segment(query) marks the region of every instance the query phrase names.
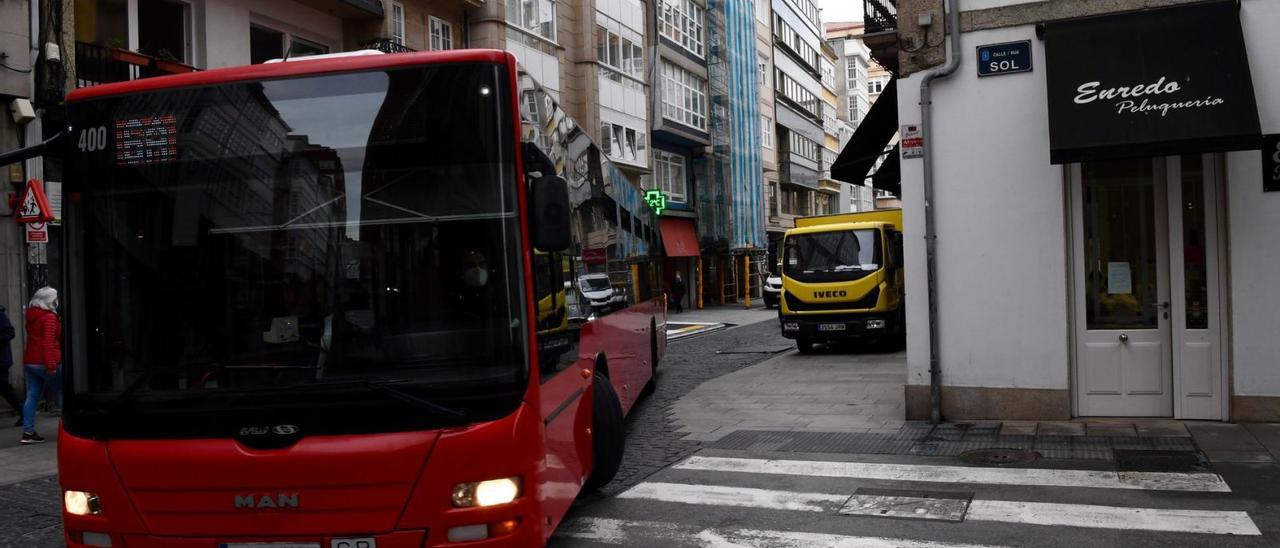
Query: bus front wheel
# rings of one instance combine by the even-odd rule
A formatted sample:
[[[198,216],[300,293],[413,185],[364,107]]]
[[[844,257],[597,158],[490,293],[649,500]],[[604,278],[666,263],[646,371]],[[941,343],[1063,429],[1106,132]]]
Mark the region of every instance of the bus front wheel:
[[[613,479],[619,468],[623,456],[625,441],[624,420],[619,399],[607,378],[598,374],[593,378],[593,431],[594,467],[584,486],[584,490],[589,492],[597,490]]]

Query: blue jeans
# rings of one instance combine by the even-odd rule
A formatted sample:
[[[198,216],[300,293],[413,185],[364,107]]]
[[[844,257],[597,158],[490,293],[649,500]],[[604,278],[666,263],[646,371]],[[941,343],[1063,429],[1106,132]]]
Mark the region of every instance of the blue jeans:
[[[61,382],[61,366],[52,376],[44,365],[24,364],[26,384],[26,399],[23,406],[23,432],[33,432],[37,407],[45,388],[47,384],[52,383],[59,407],[62,405]]]

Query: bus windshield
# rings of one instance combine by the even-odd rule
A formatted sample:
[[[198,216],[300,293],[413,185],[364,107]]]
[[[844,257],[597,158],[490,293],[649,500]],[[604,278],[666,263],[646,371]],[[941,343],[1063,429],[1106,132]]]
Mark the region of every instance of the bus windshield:
[[[73,134],[66,185],[70,197],[66,222],[73,267],[67,301],[72,389],[67,395],[66,428],[97,438],[198,437],[233,435],[246,425],[291,424],[310,434],[403,431],[504,416],[518,405],[529,376],[509,79],[504,65],[450,64],[172,89],[89,100],[68,105]]]
[[[877,230],[871,229],[852,230],[797,234],[788,236],[785,242],[784,274],[800,281],[842,281],[862,278],[880,269],[881,249]]]

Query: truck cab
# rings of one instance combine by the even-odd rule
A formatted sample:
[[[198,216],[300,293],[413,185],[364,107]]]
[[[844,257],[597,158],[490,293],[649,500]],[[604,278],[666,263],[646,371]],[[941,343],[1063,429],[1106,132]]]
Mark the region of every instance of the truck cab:
[[[898,347],[905,341],[904,289],[901,210],[884,210],[870,212],[830,215],[797,219],[797,227],[788,231],[784,237],[781,276],[782,287],[779,312],[782,336],[796,340],[801,353],[811,353],[816,343],[843,340],[863,341]]]

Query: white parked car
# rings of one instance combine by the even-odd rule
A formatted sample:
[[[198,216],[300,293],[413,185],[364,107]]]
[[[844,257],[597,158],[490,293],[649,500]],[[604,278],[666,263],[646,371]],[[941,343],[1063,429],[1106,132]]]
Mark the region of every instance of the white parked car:
[[[763,299],[767,308],[779,305],[782,288],[782,281],[780,276],[772,274],[766,278],[763,290]]]

